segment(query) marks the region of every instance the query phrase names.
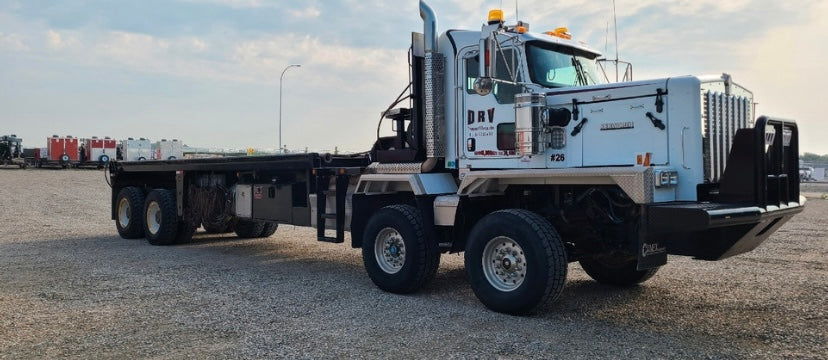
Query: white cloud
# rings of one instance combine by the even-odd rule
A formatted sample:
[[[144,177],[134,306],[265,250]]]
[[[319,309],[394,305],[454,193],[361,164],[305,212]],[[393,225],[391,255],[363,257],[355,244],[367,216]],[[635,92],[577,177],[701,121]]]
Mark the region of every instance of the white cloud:
[[[178,0],[225,6],[233,9],[282,8],[285,15],[309,24],[303,33],[280,33],[269,23],[252,19],[249,28],[245,27],[250,11],[232,11],[232,21],[191,28],[184,24],[159,24],[164,30],[115,30],[91,22],[68,30],[41,18],[0,12],[0,62],[5,54],[19,64],[35,58],[38,67],[26,68],[44,78],[52,71],[74,67],[124,74],[124,78],[188,82],[245,91],[251,89],[277,92],[279,74],[287,64],[302,63],[284,79],[290,90],[285,114],[286,118],[307,120],[303,126],[316,126],[332,133],[331,143],[353,142],[352,150],[362,150],[370,139],[377,112],[407,84],[407,41],[410,31],[422,32],[415,1],[358,0],[293,2],[257,0]],[[795,3],[765,2],[758,0],[617,0],[622,59],[635,63],[636,79],[696,73],[730,72],[739,83],[755,91],[760,111],[799,119],[804,132],[803,145],[814,146],[813,151],[828,153],[828,146],[818,138],[828,133],[828,125],[818,124],[820,84],[828,81],[818,61],[828,55],[823,39],[828,27],[819,17],[828,13],[826,1],[804,0]],[[612,23],[612,1],[560,1],[520,0],[520,18],[531,23],[534,32],[567,25],[576,37],[603,51],[607,25]],[[432,0],[441,31],[453,28],[479,29],[491,7],[500,5],[496,0]],[[248,106],[271,116],[276,107],[269,98]],[[292,137],[290,144],[308,144],[330,135],[320,133],[308,138]],[[514,22],[514,0],[502,1],[508,23]],[[233,113],[214,101],[205,107],[216,108],[211,113]],[[286,133],[300,133],[302,129],[292,129],[294,120],[285,123]],[[359,19],[343,18],[338,9],[363,17]],[[227,95],[227,102],[243,102],[239,95]],[[148,95],[141,93],[128,96],[126,102]],[[168,111],[178,111],[176,103],[170,102]],[[209,144],[209,139],[190,142]],[[60,90],[60,84],[48,88]]]
[[[3,50],[15,52],[27,52],[30,48],[25,43],[23,37],[19,34],[14,33],[8,34],[0,33],[0,50]]]
[[[317,7],[312,6],[302,9],[295,9],[287,11],[291,17],[298,19],[304,19],[317,18],[321,15],[321,11]]]
[[[739,58],[733,59],[742,64],[742,75],[744,84],[755,91],[757,104],[757,113],[790,118],[797,121],[800,129],[800,150],[828,155],[828,123],[824,121],[822,97],[825,93],[823,87],[828,81],[828,75],[821,60],[828,58],[828,47],[825,42],[825,36],[828,32],[828,22],[824,22],[824,15],[828,13],[828,2],[823,1],[810,8],[808,18],[800,23],[775,28],[764,36],[738,46]]]
[[[47,45],[50,49],[55,50],[61,50],[73,47],[78,44],[78,39],[76,34],[73,34],[68,31],[57,31],[50,28],[46,33]]]
[[[256,8],[271,7],[275,7],[275,5],[271,3],[267,3],[260,0],[178,0],[180,1],[192,3],[202,3],[217,4],[227,6],[233,8]]]

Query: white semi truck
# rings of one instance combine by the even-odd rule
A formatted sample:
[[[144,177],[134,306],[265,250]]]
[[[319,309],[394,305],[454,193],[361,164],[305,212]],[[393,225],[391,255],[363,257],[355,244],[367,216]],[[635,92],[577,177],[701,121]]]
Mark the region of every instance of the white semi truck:
[[[381,117],[394,124],[395,136],[378,138],[370,152],[349,156],[311,154],[208,159],[111,162],[112,217],[122,238],[146,238],[153,245],[188,243],[200,224],[209,232],[235,231],[239,237],[268,237],[282,224],[317,227],[318,240],[341,243],[349,230],[351,246],[361,248],[368,276],[381,289],[395,293],[414,293],[435,275],[442,253],[465,252],[465,267],[473,290],[483,304],[500,313],[525,314],[556,298],[563,291],[569,262],[577,262],[598,282],[627,287],[647,280],[667,261],[667,254],[691,256],[703,260],[719,260],[754,249],[803,208],[797,172],[798,136],[796,122],[763,116],[754,119],[751,93],[728,77],[683,77],[605,84],[596,64],[600,53],[572,39],[566,28],[532,33],[526,24],[505,25],[500,11],[493,11],[480,31],[450,30],[439,34],[434,10],[420,1],[424,32],[414,34],[409,52],[410,84]]]

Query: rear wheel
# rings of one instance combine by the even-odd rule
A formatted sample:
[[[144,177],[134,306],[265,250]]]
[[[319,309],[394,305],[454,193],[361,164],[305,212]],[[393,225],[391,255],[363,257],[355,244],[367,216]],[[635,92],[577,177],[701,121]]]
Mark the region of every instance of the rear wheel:
[[[594,258],[586,258],[579,261],[580,265],[589,276],[600,283],[617,286],[625,287],[641,283],[649,279],[655,275],[659,268],[655,268],[644,270],[637,270],[637,262],[635,258],[627,259],[602,258],[596,257]]]
[[[136,239],[144,236],[143,217],[143,210],[145,201],[143,191],[136,187],[125,187],[119,191],[115,201],[116,211],[116,225],[119,235],[125,239]]]
[[[228,233],[233,231],[233,226],[231,222],[229,217],[222,215],[214,217],[207,217],[209,216],[202,217],[202,226],[207,233],[214,234]]]
[[[243,238],[258,238],[264,232],[265,223],[259,221],[244,219],[239,219],[234,226],[234,230],[238,237]]]
[[[429,236],[420,213],[414,207],[407,205],[393,205],[382,208],[370,218],[364,232],[362,249],[364,265],[370,278],[380,289],[394,293],[411,293],[417,291],[426,283],[434,277],[439,266],[440,254],[436,241]]]
[[[154,189],[147,195],[144,208],[144,227],[145,235],[149,243],[153,245],[168,245],[176,242],[176,238],[179,228],[175,196],[171,190],[163,189]]]
[[[265,223],[263,227],[262,233],[258,236],[261,238],[266,238],[272,236],[276,231],[278,227],[278,223]]]
[[[548,301],[552,301],[558,297],[564,288],[568,264],[564,245],[554,227],[544,218],[527,210],[509,209],[494,212],[486,216],[475,225],[470,233],[465,253],[465,264],[467,276],[476,295],[483,304],[492,310],[504,313],[520,315],[530,313]]]

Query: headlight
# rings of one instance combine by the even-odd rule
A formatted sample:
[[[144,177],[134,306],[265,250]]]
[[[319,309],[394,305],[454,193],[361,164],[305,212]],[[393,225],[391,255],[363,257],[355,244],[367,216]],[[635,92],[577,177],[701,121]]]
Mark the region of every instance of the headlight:
[[[559,127],[553,127],[550,132],[551,136],[551,148],[556,149],[563,149],[566,144],[566,135],[565,128]]]
[[[665,187],[676,186],[678,183],[678,172],[669,170],[655,170],[655,187]]]

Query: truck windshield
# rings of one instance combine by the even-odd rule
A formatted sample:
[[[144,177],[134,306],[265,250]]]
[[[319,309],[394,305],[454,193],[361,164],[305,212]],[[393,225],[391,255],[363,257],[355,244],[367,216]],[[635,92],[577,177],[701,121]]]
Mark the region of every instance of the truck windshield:
[[[560,45],[534,41],[527,43],[526,50],[530,77],[533,82],[540,85],[553,88],[599,84],[605,83],[599,74],[595,61],[597,55],[584,51]]]

